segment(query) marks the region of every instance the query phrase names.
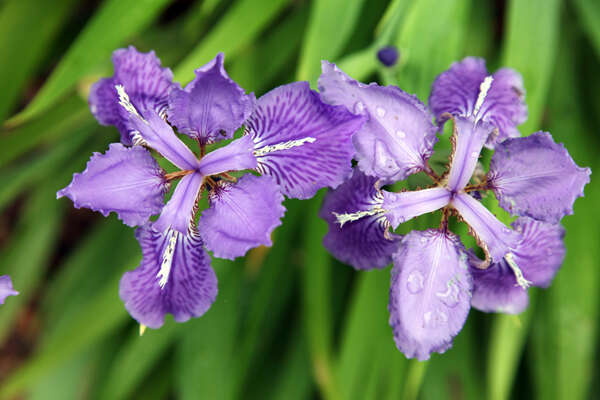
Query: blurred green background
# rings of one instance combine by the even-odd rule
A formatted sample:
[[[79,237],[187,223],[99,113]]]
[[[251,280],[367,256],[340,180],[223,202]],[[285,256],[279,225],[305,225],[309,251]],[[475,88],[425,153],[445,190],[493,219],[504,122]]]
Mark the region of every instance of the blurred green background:
[[[68,200],[55,201],[55,192],[70,181],[72,173],[81,171],[93,151],[102,151],[119,138],[116,129],[99,126],[88,110],[85,98],[91,82],[112,74],[111,51],[132,43],[143,51],[154,49],[165,65],[173,67],[176,80],[186,84],[195,69],[224,51],[229,73],[242,87],[259,95],[280,84],[298,80],[317,81],[321,59],[333,60],[356,79],[397,85],[426,101],[433,78],[465,55],[485,56],[492,71],[501,65],[516,68],[524,76],[530,118],[520,129],[524,135],[544,128],[567,147],[577,163],[600,172],[600,2],[596,0],[524,0],[500,1],[466,0],[82,0],[0,0],[0,257],[0,274],[10,274],[20,295],[9,298],[0,309],[0,398],[13,399],[417,399],[583,399],[600,397],[600,370],[598,361],[600,270],[600,187],[595,178],[575,205],[575,215],[565,217],[567,257],[550,290],[532,289],[530,309],[517,317],[472,312],[453,348],[425,363],[409,361],[395,348],[388,320],[389,269],[358,273],[332,259],[320,244],[327,227],[317,216],[322,194],[310,201],[285,201],[288,211],[270,249],[258,248],[234,262],[213,260],[220,281],[217,301],[204,317],[176,325],[170,316],[163,328],[138,337],[138,327],[126,312],[117,294],[120,274],[138,265],[141,255],[132,231],[113,216],[105,218],[88,210],[76,210]],[[399,65],[385,69],[374,57],[378,48],[393,43],[401,52]],[[427,217],[403,225],[402,229],[421,229],[430,222]]]

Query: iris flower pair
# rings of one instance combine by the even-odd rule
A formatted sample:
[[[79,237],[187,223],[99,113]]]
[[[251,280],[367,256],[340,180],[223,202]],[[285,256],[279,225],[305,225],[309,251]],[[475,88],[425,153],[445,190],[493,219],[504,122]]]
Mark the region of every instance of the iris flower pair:
[[[416,98],[393,86],[366,85],[355,81],[334,65],[324,61],[319,87],[323,99],[330,104],[341,106],[368,119],[353,138],[358,166],[350,179],[326,197],[320,214],[330,225],[323,244],[334,256],[358,269],[382,268],[393,262],[389,307],[390,321],[397,347],[409,358],[428,359],[433,351],[442,353],[449,348],[455,335],[462,329],[471,306],[486,312],[520,313],[528,304],[527,288],[531,285],[547,288],[564,258],[563,229],[559,223],[562,217],[572,213],[574,202],[589,181],[590,169],[578,167],[563,146],[554,142],[549,133],[539,132],[522,138],[516,127],[528,118],[522,79],[516,71],[504,68],[489,76],[483,59],[466,58],[438,76],[432,87],[428,108]],[[428,164],[439,132],[447,120],[453,120],[452,151],[448,170],[439,177]],[[440,228],[411,232],[403,236],[392,233],[400,224],[420,215],[442,209]],[[426,189],[396,193],[382,189],[383,185],[406,179],[409,175],[422,171],[432,179],[432,185]],[[449,215],[455,215],[466,224],[485,255],[484,261],[462,244],[460,238],[448,229]],[[500,206],[517,218],[510,228],[496,218],[479,200],[486,191],[493,191]],[[479,157],[484,146],[494,151],[487,175],[482,172]]]
[[[113,53],[114,77],[99,80],[92,88],[89,100],[92,112],[101,124],[116,126],[121,133],[121,143],[112,143],[104,154],[95,153],[82,173],[75,174],[72,183],[57,193],[57,197],[69,197],[77,208],[84,207],[101,212],[105,216],[114,211],[126,225],[137,227],[136,236],[142,249],[143,258],[138,268],[125,274],[120,283],[120,295],[128,311],[140,324],[153,328],[161,327],[166,313],[171,313],[179,323],[202,315],[213,303],[217,294],[217,280],[207,250],[221,258],[233,259],[260,245],[271,245],[271,233],[281,222],[285,209],[282,203],[284,196],[303,199],[312,197],[319,188],[340,185],[351,172],[351,160],[354,152],[350,138],[362,125],[367,117],[349,112],[344,107],[325,104],[306,82],[298,82],[278,87],[257,100],[253,94],[247,94],[226,73],[222,54],[195,71],[195,78],[184,88],[173,82],[171,70],[162,67],[154,53],[141,53],[132,47]],[[167,174],[154,159],[161,155],[178,169]],[[198,145],[197,154],[181,141],[176,132],[191,138]],[[198,202],[205,192],[210,206],[197,218]],[[207,146],[226,140],[230,142],[207,153]],[[170,185],[179,181],[166,205],[165,200]],[[244,125],[242,137],[234,138],[234,132]]]

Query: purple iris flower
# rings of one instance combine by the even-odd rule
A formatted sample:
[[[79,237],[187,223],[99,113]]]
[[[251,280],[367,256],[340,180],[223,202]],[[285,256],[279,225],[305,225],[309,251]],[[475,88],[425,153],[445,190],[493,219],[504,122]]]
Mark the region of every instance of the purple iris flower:
[[[163,324],[165,314],[170,312],[179,323],[202,315],[214,302],[217,292],[217,282],[206,248],[217,257],[233,259],[260,245],[271,245],[271,233],[281,222],[285,209],[282,203],[284,196],[303,199],[310,198],[322,187],[340,185],[351,173],[351,161],[354,151],[350,138],[364,123],[365,117],[353,114],[342,107],[325,104],[305,81],[278,87],[256,100],[253,94],[247,94],[225,73],[223,53],[195,72],[196,76],[184,89],[173,83],[171,70],[162,67],[154,53],[141,53],[131,47],[115,51],[113,57],[115,72],[113,77],[99,80],[91,89],[90,108],[100,123],[115,125],[121,133],[121,143],[111,144],[105,154],[95,153],[82,173],[74,175],[73,181],[56,195],[69,197],[77,208],[86,207],[107,215],[113,211],[128,226],[139,226],[136,235],[144,257],[136,270],[125,273],[120,284],[120,295],[131,315],[143,325],[156,329]],[[160,168],[150,150],[160,154],[180,170],[168,174]],[[200,155],[196,155],[177,136],[172,127],[199,143]],[[198,201],[206,190],[210,206],[196,220]],[[225,139],[233,139],[229,144],[207,153],[207,146]],[[164,199],[169,185],[180,180],[166,205]],[[234,140],[234,132],[244,124],[244,135]],[[235,171],[255,171],[236,177],[231,175]],[[156,220],[149,220],[152,215],[159,215]]]
[[[350,179],[326,197],[320,214],[330,225],[323,243],[334,256],[358,269],[382,268],[393,261],[389,309],[396,345],[407,357],[425,360],[434,352],[441,353],[451,347],[453,338],[463,326],[471,306],[487,312],[520,313],[528,304],[527,288],[531,285],[547,287],[560,266],[565,252],[562,239],[565,232],[558,222],[562,217],[573,212],[572,205],[589,181],[590,169],[578,167],[563,146],[554,142],[549,133],[537,132],[527,137],[520,137],[517,126],[526,120],[527,113],[521,76],[511,69],[501,69],[489,76],[483,59],[466,58],[438,76],[433,85],[429,103],[434,115],[418,100],[395,87],[362,84],[352,79],[334,65],[324,62],[319,84],[323,100],[334,105],[341,105],[369,119],[353,138],[357,153],[358,165]],[[438,131],[449,118],[453,121],[452,152],[448,171],[439,177],[428,165]],[[439,229],[411,232],[403,237],[390,232],[404,221],[442,208],[442,219]],[[393,183],[419,171],[425,172],[434,182],[428,189],[396,193],[381,189],[381,185]],[[449,215],[455,215],[466,224],[486,256],[483,261],[471,250],[466,250],[458,237],[447,229]],[[478,199],[489,190],[494,192],[500,206],[517,217],[510,228],[498,220]],[[483,146],[495,149],[487,175],[473,173],[483,168],[478,160]],[[437,119],[438,127],[432,123],[433,115]]]
[[[4,304],[5,299],[9,296],[14,296],[19,294],[20,293],[15,290],[14,291],[13,285],[11,279],[8,275],[4,275],[0,276],[0,305]]]

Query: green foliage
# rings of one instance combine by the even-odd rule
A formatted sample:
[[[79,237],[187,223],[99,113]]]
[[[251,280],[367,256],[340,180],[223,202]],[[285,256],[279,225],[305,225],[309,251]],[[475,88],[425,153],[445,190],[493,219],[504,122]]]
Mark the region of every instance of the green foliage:
[[[321,244],[327,225],[316,216],[325,191],[310,201],[286,201],[287,214],[274,235],[272,249],[258,248],[236,261],[212,260],[219,280],[219,298],[205,316],[179,325],[169,317],[164,327],[141,335],[118,297],[118,282],[123,272],[138,265],[141,255],[132,231],[113,216],[105,219],[89,211],[74,210],[69,200],[55,200],[55,192],[69,183],[72,173],[82,170],[92,151],[103,151],[119,137],[115,129],[100,127],[89,112],[85,97],[91,82],[110,73],[110,52],[131,43],[146,51],[154,49],[183,84],[192,79],[194,70],[223,50],[231,77],[258,96],[280,84],[303,78],[315,86],[322,58],[337,62],[347,73],[362,81],[397,85],[425,100],[435,75],[466,55],[485,56],[491,69],[510,65],[524,76],[530,118],[520,129],[524,135],[543,129],[565,144],[578,164],[600,169],[597,133],[599,129],[600,8],[595,0],[544,0],[492,2],[465,0],[243,0],[178,2],[165,0],[44,1],[6,0],[0,3],[0,70],[3,84],[0,93],[0,274],[10,274],[20,295],[8,298],[0,310],[0,338],[4,343],[0,361],[0,398],[79,399],[313,399],[575,399],[593,398],[598,388],[599,288],[600,187],[593,176],[584,197],[576,202],[575,215],[565,218],[567,257],[549,290],[532,290],[530,309],[519,316],[498,316],[473,311],[451,349],[425,363],[409,360],[396,350],[388,322],[389,268],[359,273],[331,258]],[[390,69],[379,64],[375,55],[380,46],[395,44],[401,53],[399,63]],[[435,216],[404,224],[401,230],[422,229],[435,223]]]

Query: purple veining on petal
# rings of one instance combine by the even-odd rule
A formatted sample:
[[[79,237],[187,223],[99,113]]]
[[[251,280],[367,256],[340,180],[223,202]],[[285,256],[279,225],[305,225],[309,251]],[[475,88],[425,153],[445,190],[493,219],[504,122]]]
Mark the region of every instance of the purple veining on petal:
[[[456,116],[462,116],[464,117],[472,115],[479,92],[481,83],[488,74],[485,64],[485,60],[474,57],[467,57],[461,61],[453,63],[448,70],[441,73],[435,80],[432,86],[431,93],[428,102],[431,109],[436,118],[438,124],[442,124],[448,118],[441,114],[447,113]]]
[[[169,92],[173,86],[172,80],[173,76],[170,69],[161,67],[161,63],[153,51],[146,53],[141,53],[131,46],[126,49],[119,49],[113,52],[112,60],[114,65],[114,77],[106,78],[100,80],[92,86],[89,98],[90,109],[99,122],[104,125],[114,125],[119,129],[123,143],[127,145],[131,144],[130,132],[135,129],[130,123],[128,114],[118,106],[119,99],[114,85],[123,85],[132,102],[142,115],[153,113],[164,115],[166,110]]]
[[[393,229],[396,229],[400,224],[420,215],[435,211],[447,205],[450,200],[451,194],[446,188],[438,187],[414,191],[408,191],[397,193],[382,191],[384,200],[382,206],[386,212],[385,216]]]
[[[485,312],[499,312],[511,314],[517,314],[522,312],[528,307],[529,299],[527,291],[518,285],[513,271],[504,259],[496,263],[493,263],[484,269],[476,267],[483,262],[469,250],[470,272],[473,279],[473,292],[471,301],[471,305],[478,310]]]
[[[470,307],[472,282],[468,269],[466,253],[458,237],[448,232],[430,230],[422,232],[414,230],[403,238],[399,252],[393,255],[394,265],[391,284],[389,309],[390,313],[390,324],[393,328],[396,345],[408,358],[417,358],[421,360],[427,360],[433,352],[443,353],[451,347],[453,338],[462,328],[466,320]]]
[[[326,186],[337,187],[351,174],[351,160],[355,151],[350,138],[364,123],[364,117],[354,115],[343,108],[329,105],[322,102],[318,94],[311,90],[308,82],[297,82],[276,88],[263,96],[258,100],[256,108],[247,123],[248,132],[255,142],[255,154],[258,160],[258,171],[273,177],[282,188],[283,193],[289,197],[305,199],[314,196],[317,190]]]
[[[224,68],[224,53],[220,53],[207,64],[195,71],[196,77],[183,89],[174,89],[169,96],[169,102],[168,119],[179,131],[196,139],[202,144],[209,144],[224,139],[232,138],[234,133],[250,115],[254,106],[255,98],[253,94],[246,95],[243,89],[234,82],[227,74]]]
[[[490,256],[492,261],[496,262],[502,259],[510,250],[515,248],[520,239],[520,235],[506,226],[501,222],[488,210],[478,201],[466,193],[459,193],[454,196],[451,201],[451,205],[459,212],[461,218],[469,225],[479,244]]]
[[[481,151],[488,137],[493,132],[493,127],[481,121],[474,123],[470,120],[460,117],[454,118],[453,147],[450,169],[447,184],[449,190],[456,192],[462,190],[469,182],[477,165]]]
[[[556,273],[562,264],[565,253],[565,249],[563,239],[565,232],[563,227],[558,224],[552,224],[539,221],[526,217],[521,217],[514,221],[512,225],[515,230],[521,233],[522,239],[513,251],[515,261],[523,273],[524,277],[534,285],[541,287],[548,287]]]
[[[15,296],[19,294],[19,292],[15,290],[14,290],[12,282],[10,276],[6,275],[2,275],[1,277],[0,275],[0,305],[4,304],[5,300],[8,296]]]
[[[141,147],[127,148],[120,144],[111,144],[106,154],[94,153],[83,172],[74,174],[72,182],[66,187],[57,193],[57,199],[65,196],[72,200],[76,208],[84,207],[101,212],[105,217],[111,212],[116,212],[119,218],[126,224],[130,226],[143,225],[151,215],[157,214],[162,210],[164,197],[167,189],[167,183],[158,164],[147,150]]]
[[[492,76],[494,79],[483,103],[478,116],[481,120],[487,122],[498,129],[499,132],[497,136],[489,136],[486,147],[491,148],[508,138],[515,137],[519,137],[520,133],[516,127],[526,121],[528,116],[527,106],[525,102],[525,90],[523,84],[523,80],[520,74],[514,70],[509,68],[503,68],[496,71]]]
[[[364,217],[358,220],[347,222],[341,228],[334,213],[341,214],[381,208],[383,203],[383,197],[375,187],[377,178],[366,176],[356,168],[351,178],[336,189],[329,192],[326,196],[319,214],[328,224],[329,229],[323,240],[323,244],[331,254],[339,260],[358,269],[384,268],[392,261],[392,255],[398,248],[400,236],[385,232],[389,230],[389,224],[383,214],[378,214]]]
[[[268,176],[258,177],[247,173],[235,184],[221,180],[218,187],[213,189],[210,200],[210,207],[204,211],[199,221],[198,228],[207,248],[213,252],[216,257],[231,259],[242,256],[250,249],[261,245],[272,246],[271,233],[280,223],[286,209],[282,206],[283,197],[278,186],[272,178]]]
[[[583,196],[583,188],[590,180],[591,169],[578,167],[562,144],[555,143],[549,133],[537,132],[527,137],[510,139],[496,146],[496,151],[492,158],[488,178],[489,184],[493,188],[500,205],[513,215],[520,215],[555,223],[565,215],[573,213],[573,204],[578,197]]]
[[[254,144],[251,137],[247,135],[233,141],[226,146],[217,149],[209,153],[199,161],[198,170],[205,176],[215,175],[229,171],[237,171],[247,169],[254,169],[257,165],[257,161],[253,153]]]
[[[202,247],[203,243],[196,233],[178,234],[172,249],[169,277],[163,288],[159,284],[158,275],[165,258],[165,253],[169,247],[172,231],[160,233],[152,229],[151,224],[136,230],[136,236],[143,251],[143,259],[137,269],[125,273],[120,282],[119,295],[124,302],[127,310],[138,322],[151,328],[158,328],[163,325],[165,313],[172,313],[176,322],[184,322],[193,317],[199,317],[207,311],[215,300],[217,293],[217,281],[216,276],[210,265],[210,258]]]
[[[138,116],[131,114],[130,121],[136,132],[133,136],[134,140],[141,139],[144,144],[154,149],[176,166],[183,170],[192,170],[198,168],[198,160],[194,154],[175,134],[170,126],[157,114],[150,114],[145,120]]]
[[[476,121],[484,121],[497,128],[499,132],[497,136],[489,136],[486,146],[492,148],[498,143],[509,137],[516,137],[520,135],[516,127],[527,120],[527,107],[524,100],[525,92],[521,76],[514,70],[506,68],[501,69],[491,75],[492,81],[478,110],[476,107],[482,85],[488,74],[483,58],[468,57],[459,62],[453,63],[449,69],[438,76],[434,82],[429,100],[429,104],[440,126],[447,120],[447,113],[454,116],[459,116]]]
[[[160,216],[153,227],[160,232],[164,232],[169,229],[173,229],[183,234],[187,233],[194,217],[194,213],[199,193],[204,177],[201,173],[196,172],[189,175],[184,176],[178,184],[171,198],[164,207]]]
[[[401,180],[413,173],[426,169],[426,162],[432,154],[434,144],[437,140],[435,126],[432,122],[432,116],[424,105],[414,96],[409,95],[398,88],[393,86],[381,87],[374,83],[367,85],[355,81],[334,65],[325,61],[322,64],[322,73],[319,79],[319,86],[323,100],[333,105],[342,105],[354,113],[368,116],[368,120],[353,138],[359,167],[366,174],[392,180]]]

